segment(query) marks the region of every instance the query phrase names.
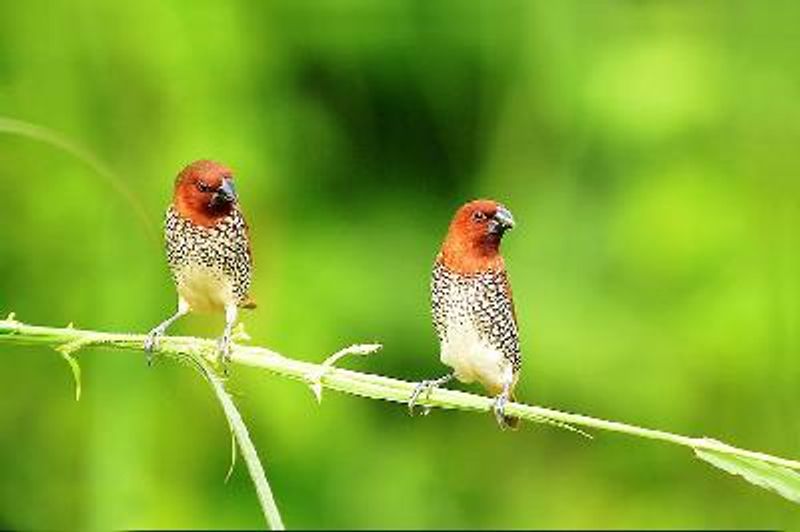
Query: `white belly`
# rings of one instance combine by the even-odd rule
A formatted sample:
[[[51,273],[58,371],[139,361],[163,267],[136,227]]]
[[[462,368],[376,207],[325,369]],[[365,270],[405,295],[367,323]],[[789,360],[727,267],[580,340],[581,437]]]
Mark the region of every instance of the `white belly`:
[[[462,382],[469,383],[477,380],[492,394],[496,394],[503,390],[506,384],[513,387],[514,376],[512,366],[499,350],[494,348],[481,338],[472,323],[453,323],[448,328],[447,339],[442,343],[440,357],[442,362],[454,369],[456,377]]]
[[[218,312],[223,310],[234,301],[233,289],[230,281],[224,278],[219,270],[200,266],[186,266],[178,275],[179,280],[177,289],[180,296],[194,312]]]

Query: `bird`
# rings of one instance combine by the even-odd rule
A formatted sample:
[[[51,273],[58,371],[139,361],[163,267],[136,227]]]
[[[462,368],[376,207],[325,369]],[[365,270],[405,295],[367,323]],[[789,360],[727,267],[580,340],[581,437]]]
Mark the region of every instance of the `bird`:
[[[415,406],[421,395],[456,378],[463,383],[479,382],[494,398],[493,411],[501,429],[518,427],[519,419],[505,414],[505,404],[514,398],[514,392],[519,376],[522,361],[515,307],[505,263],[500,251],[500,245],[505,233],[516,225],[512,213],[502,204],[490,199],[478,199],[464,204],[456,211],[432,269],[431,282],[431,306],[433,322],[440,344],[440,361],[453,370],[439,379],[424,380],[417,384],[408,402],[409,410],[413,416]]]
[[[252,309],[257,306],[249,294],[252,274],[252,257],[248,227],[235,190],[232,170],[220,163],[205,159],[192,162],[182,169],[175,179],[173,199],[166,212],[164,231],[167,262],[177,291],[177,312],[149,331],[144,344],[148,363],[152,365],[152,352],[158,348],[159,339],[173,323],[190,312],[205,313],[224,313],[225,327],[222,335],[218,340],[218,355],[226,373],[232,347],[232,330],[237,320],[240,308]]]

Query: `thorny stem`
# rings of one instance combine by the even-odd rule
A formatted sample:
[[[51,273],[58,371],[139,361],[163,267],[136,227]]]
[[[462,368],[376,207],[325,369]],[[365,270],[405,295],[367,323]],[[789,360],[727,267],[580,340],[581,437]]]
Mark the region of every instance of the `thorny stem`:
[[[407,402],[417,383],[407,381],[295,360],[262,347],[234,345],[231,359],[232,363],[266,370],[274,374],[300,381],[310,386],[320,384],[325,388],[363,397],[402,403]],[[800,471],[800,461],[781,458],[763,453],[739,448],[705,437],[692,437],[536,406],[510,402],[505,407],[506,413],[526,420],[576,426],[613,432],[680,445],[695,450],[719,452],[744,458],[754,459]],[[70,328],[56,328],[27,325],[10,318],[0,321],[0,343],[47,345],[53,347],[73,346],[77,348],[98,345],[121,350],[142,351],[145,335],[108,333]],[[434,389],[422,403],[441,408],[485,412],[491,411],[493,398],[452,390]],[[162,337],[157,353],[175,357],[203,357],[209,360],[216,360],[214,341],[190,337]]]
[[[223,381],[203,359],[198,357],[195,360],[201,373],[208,380],[221,404],[230,425],[231,433],[238,444],[254,485],[259,502],[270,529],[275,530],[286,530],[261,462],[258,457],[258,453],[250,437],[246,426],[232,399],[225,389]],[[231,463],[231,472],[234,465],[235,456]],[[235,445],[231,448],[235,453]]]

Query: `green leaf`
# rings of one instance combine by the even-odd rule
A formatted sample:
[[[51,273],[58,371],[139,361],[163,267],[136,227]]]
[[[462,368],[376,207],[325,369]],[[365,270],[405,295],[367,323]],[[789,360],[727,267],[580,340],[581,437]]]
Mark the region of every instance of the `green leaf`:
[[[694,451],[697,457],[731,474],[740,476],[751,483],[778,494],[800,505],[800,473],[791,469],[771,464],[755,459],[738,456],[719,451],[696,449]]]
[[[229,467],[224,480],[224,483],[228,484],[227,483],[230,479],[234,471],[237,459],[236,437],[232,430],[230,433],[231,439],[231,459]]]

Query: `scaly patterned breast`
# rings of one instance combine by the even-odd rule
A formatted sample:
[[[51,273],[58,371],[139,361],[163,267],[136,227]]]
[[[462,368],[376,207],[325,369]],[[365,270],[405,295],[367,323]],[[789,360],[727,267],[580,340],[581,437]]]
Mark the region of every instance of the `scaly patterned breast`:
[[[499,392],[510,378],[513,386],[521,364],[518,334],[511,295],[505,273],[492,271],[469,275],[454,273],[438,262],[433,269],[431,288],[433,321],[440,341],[442,362],[454,369],[457,377],[464,382],[480,381],[492,393]]]
[[[167,212],[165,228],[167,260],[179,293],[196,312],[218,311],[231,304],[241,304],[247,297],[251,280],[251,259],[246,224],[238,209],[211,228],[196,225],[182,217],[171,207]]]

